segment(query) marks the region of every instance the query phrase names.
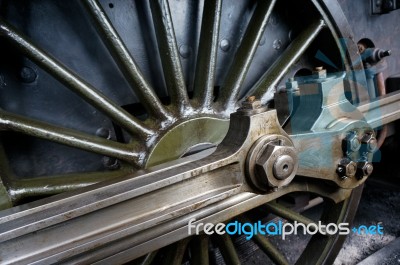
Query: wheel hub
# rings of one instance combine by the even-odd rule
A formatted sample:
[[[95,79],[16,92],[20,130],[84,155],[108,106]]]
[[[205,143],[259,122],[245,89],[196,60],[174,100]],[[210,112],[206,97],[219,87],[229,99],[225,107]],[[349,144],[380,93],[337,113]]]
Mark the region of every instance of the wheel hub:
[[[229,126],[229,120],[219,118],[207,117],[199,117],[186,120],[171,128],[163,135],[159,139],[149,153],[145,167],[149,167],[169,161],[177,159],[181,157],[197,146],[202,145],[205,147],[216,146],[222,141],[228,130]]]

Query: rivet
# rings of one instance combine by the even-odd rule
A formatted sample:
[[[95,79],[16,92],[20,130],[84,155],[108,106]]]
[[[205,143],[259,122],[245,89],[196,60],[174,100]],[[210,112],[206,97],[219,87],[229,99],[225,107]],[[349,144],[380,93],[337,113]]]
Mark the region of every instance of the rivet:
[[[273,48],[277,50],[278,50],[282,47],[282,43],[281,40],[278,39],[274,41],[273,44]]]
[[[222,39],[220,42],[220,46],[221,50],[225,52],[229,51],[229,50],[231,46],[230,41],[227,39]]]
[[[187,45],[181,45],[179,48],[179,52],[182,57],[184,58],[188,58],[191,54],[191,47]]]
[[[31,83],[35,81],[37,77],[36,71],[31,68],[32,67],[25,66],[23,67],[22,67],[19,74],[22,82],[27,83]]]

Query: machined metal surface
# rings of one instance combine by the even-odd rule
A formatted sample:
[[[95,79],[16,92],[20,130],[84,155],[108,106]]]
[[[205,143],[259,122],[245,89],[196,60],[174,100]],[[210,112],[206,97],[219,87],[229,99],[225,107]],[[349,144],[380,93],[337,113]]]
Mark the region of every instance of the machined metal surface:
[[[64,32],[42,38],[43,26],[31,26],[18,16],[26,17],[22,2],[0,1],[5,9],[0,18],[0,37],[7,43],[8,63],[16,52],[24,63],[17,66],[19,79],[14,81],[11,66],[4,74],[10,89],[1,89],[6,99],[1,99],[0,126],[6,140],[27,137],[33,142],[38,138],[85,151],[104,166],[97,172],[76,172],[84,162],[71,167],[66,174],[42,172],[39,178],[22,179],[13,172],[21,163],[18,150],[4,142],[4,157],[1,161],[0,207],[5,208],[19,203],[29,197],[46,196],[65,191],[70,192],[0,212],[0,258],[6,263],[123,263],[182,239],[170,248],[166,260],[179,263],[188,244],[187,223],[192,217],[198,222],[223,222],[244,212],[293,192],[311,192],[337,204],[329,214],[335,222],[346,219],[351,202],[352,190],[361,186],[371,172],[370,162],[374,149],[372,128],[397,119],[396,106],[398,99],[389,95],[377,102],[355,108],[345,97],[345,86],[349,85],[355,99],[361,86],[351,71],[356,69],[352,42],[344,49],[339,39],[346,34],[336,2],[320,1],[291,1],[295,11],[286,8],[286,4],[279,1],[195,1],[179,2],[163,0],[146,2],[126,1],[115,3],[93,0],[59,3],[41,0],[37,9],[32,3],[32,18],[46,24],[41,17],[42,7],[51,10],[74,10],[87,27],[72,27],[72,21],[56,23]],[[329,55],[341,59],[343,74],[326,75],[326,69],[318,69],[308,80],[292,79],[287,96],[300,96],[300,102],[283,129],[279,123],[276,111],[267,108],[288,77],[293,78],[298,71],[315,69],[310,59],[327,45]],[[61,116],[51,108],[40,111],[32,101],[48,94],[69,98],[69,90],[77,95]],[[59,49],[57,36],[75,36],[72,31],[92,43],[80,54],[82,47],[75,40],[68,42],[71,49]],[[257,236],[256,241],[279,265],[287,263],[282,254],[265,239]],[[270,212],[280,212],[285,219],[311,223],[305,217],[271,203]],[[238,262],[230,237],[221,240],[221,249],[229,261]],[[332,251],[336,239],[322,238],[323,245],[307,247],[320,250],[322,260]],[[97,74],[89,62],[92,58],[106,74]],[[299,260],[307,263],[310,251],[305,251]],[[85,118],[69,118],[69,113],[84,114]],[[200,252],[205,252],[206,240],[200,239]],[[81,55],[81,62],[70,59],[75,52]],[[345,178],[338,174],[339,167],[345,167]],[[64,106],[61,99],[47,104]],[[154,259],[154,251],[145,258],[146,262]],[[83,102],[89,103],[87,107],[77,107]],[[48,158],[58,151],[50,150]],[[110,68],[117,77],[110,77]],[[22,108],[19,99],[28,106]],[[304,17],[304,7],[309,15]],[[383,114],[378,104],[383,104]],[[186,157],[204,149],[208,150]]]
[[[244,179],[245,157],[254,152],[253,143],[257,147],[263,135],[270,135],[277,141],[276,135],[287,136],[280,126],[275,111],[270,111],[248,115],[239,111],[231,116],[230,128],[225,139],[213,154],[197,161],[183,161],[175,165],[164,165],[139,174],[95,185],[65,197],[62,196],[33,204],[27,210],[15,208],[3,212],[0,221],[0,237],[2,241],[1,257],[8,262],[59,262],[78,255],[86,254],[85,263],[102,257],[90,255],[91,251],[102,249],[109,255],[114,254],[114,249],[127,234],[136,235],[131,243],[123,245],[131,248],[130,259],[140,256],[140,245],[153,241],[155,224],[162,222],[166,225],[157,226],[157,236],[167,235],[170,228],[174,230],[174,237],[160,241],[160,244],[165,245],[186,235],[181,227],[189,216],[198,220],[204,218],[213,222],[221,221],[222,213],[232,207],[237,199],[244,200],[243,210],[251,208],[285,193],[302,187],[301,181],[278,191],[260,197],[253,192]],[[289,153],[284,152],[271,164],[263,169],[272,171],[281,156]],[[20,253],[15,246],[22,243],[32,246],[30,250],[23,249]],[[337,200],[344,200],[349,193],[340,195],[340,188],[330,192],[339,192]],[[236,206],[234,215],[243,211]],[[150,200],[151,204],[145,207],[143,203]],[[59,231],[76,231],[76,233],[64,233]],[[37,244],[45,238],[47,243]],[[152,245],[153,249],[162,245]],[[331,181],[338,183],[335,177]],[[330,193],[330,199],[336,196]],[[62,234],[63,239],[55,235]],[[246,166],[247,170],[255,170]],[[306,182],[309,190],[311,185]],[[115,223],[116,218],[121,221]]]

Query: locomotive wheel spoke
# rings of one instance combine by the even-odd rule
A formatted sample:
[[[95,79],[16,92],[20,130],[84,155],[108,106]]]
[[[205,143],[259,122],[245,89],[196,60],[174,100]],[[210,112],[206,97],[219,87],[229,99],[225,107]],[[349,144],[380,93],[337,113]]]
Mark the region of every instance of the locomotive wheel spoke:
[[[77,148],[91,152],[117,158],[137,164],[139,155],[133,152],[130,145],[108,140],[107,139],[87,134],[67,128],[63,128],[17,115],[1,111],[0,114],[0,130],[9,130],[18,132],[43,139],[48,140]]]
[[[163,68],[165,81],[173,106],[177,108],[181,115],[183,115],[185,111],[189,106],[189,101],[184,78],[177,45],[175,35],[169,4],[167,0],[157,0],[155,1],[150,1],[150,6],[157,38],[158,46]]]
[[[131,87],[149,113],[162,120],[169,119],[171,114],[166,109],[159,99],[154,91],[144,77],[135,61],[105,13],[100,4],[97,0],[85,0],[83,2],[93,19],[103,41],[107,46],[115,61]]]
[[[11,192],[13,203],[17,204],[22,200],[28,198],[38,198],[75,190],[79,188],[88,186],[103,181],[122,176],[127,174],[127,172],[123,170],[111,170],[113,171],[97,172],[73,173],[74,174],[57,175],[42,177],[19,179],[9,179],[8,187]]]
[[[282,265],[288,265],[289,263],[283,254],[263,235],[255,234],[253,240],[260,248],[275,264]]]
[[[121,108],[92,86],[80,78],[60,62],[36,46],[10,25],[4,21],[0,19],[0,33],[21,50],[24,54],[71,90],[79,95],[84,100],[104,113],[130,133],[141,137],[145,139],[154,132],[140,121]]]
[[[261,100],[264,104],[270,101],[272,98],[273,93],[271,92],[275,87],[282,79],[293,65],[303,54],[309,46],[318,35],[321,30],[325,27],[325,22],[322,20],[318,20],[302,31],[293,41],[274,63],[265,73],[252,89],[250,94],[254,95]]]
[[[240,261],[239,257],[236,250],[231,238],[228,234],[224,234],[218,237],[216,241],[226,264],[241,264]]]
[[[233,104],[237,102],[239,92],[250,66],[269,19],[274,7],[276,0],[269,1],[258,1],[256,8],[247,28],[242,41],[236,53],[230,69],[229,69],[226,80],[222,86],[221,91],[221,95],[222,105],[227,109],[231,108]]]
[[[198,104],[201,108],[208,109],[213,100],[213,95],[216,73],[216,69],[219,31],[221,15],[221,10],[222,0],[206,0],[204,3],[200,40],[198,51],[197,61],[194,85],[194,99],[199,100]]]
[[[209,238],[208,236],[203,234],[198,236],[193,239],[192,240],[193,244],[191,248],[193,252],[193,264],[196,265],[208,265],[209,263]]]
[[[306,225],[315,223],[316,222],[295,211],[281,205],[275,202],[270,202],[265,205],[266,209],[267,209],[272,213],[285,219],[291,221],[295,221]]]

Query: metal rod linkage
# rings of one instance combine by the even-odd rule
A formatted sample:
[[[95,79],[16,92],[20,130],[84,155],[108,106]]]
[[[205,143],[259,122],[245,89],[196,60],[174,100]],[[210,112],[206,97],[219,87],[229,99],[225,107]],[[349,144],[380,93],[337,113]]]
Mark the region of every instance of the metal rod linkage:
[[[149,128],[143,125],[142,122],[131,115],[122,108],[113,102],[100,92],[79,77],[60,62],[36,46],[9,24],[0,19],[0,34],[19,48],[25,55],[50,74],[90,104],[104,113],[130,133],[145,138],[153,134],[153,131]]]
[[[97,0],[86,0],[82,1],[94,20],[97,29],[104,42],[112,55],[122,73],[123,73],[129,84],[139,98],[143,105],[151,115],[161,119],[168,119],[170,115],[159,99],[154,91],[144,77],[135,61],[115,29]]]
[[[387,124],[396,120],[400,118],[400,92],[396,91],[377,98],[370,102],[365,103],[361,103],[357,108],[362,112],[365,117],[366,121],[370,124],[372,128],[377,128],[380,126]]]

